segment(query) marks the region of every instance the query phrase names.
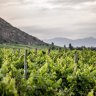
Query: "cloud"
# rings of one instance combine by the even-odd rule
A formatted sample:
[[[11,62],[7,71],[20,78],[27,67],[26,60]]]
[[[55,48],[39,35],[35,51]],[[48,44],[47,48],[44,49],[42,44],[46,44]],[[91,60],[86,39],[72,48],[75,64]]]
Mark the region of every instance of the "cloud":
[[[18,6],[21,7],[19,6],[23,7],[32,8],[30,9],[34,8],[43,9],[43,12],[45,10],[46,11],[48,9],[62,9],[69,10],[78,9],[76,10],[81,9],[90,9],[91,11],[91,7],[93,9],[94,8],[95,10],[96,6],[96,0],[6,0],[8,1],[4,0],[0,0],[0,5],[10,6],[14,6],[14,5],[18,7]]]
[[[76,4],[86,2],[92,2],[96,1],[96,0],[49,0],[49,2],[55,3],[59,4],[57,3],[63,3],[72,4]]]
[[[96,39],[96,30],[95,25],[93,29],[93,27],[89,27],[89,29],[87,26],[79,29],[74,30],[76,31],[72,30],[68,30],[61,28],[43,28],[39,26],[28,26],[26,27],[21,27],[20,29],[24,30],[26,32],[31,35],[35,36],[43,40],[46,39],[57,37],[64,37],[74,39],[83,38],[87,36],[88,37],[95,37]]]
[[[24,30],[26,32],[31,35],[35,36],[43,40],[46,39],[57,37],[61,37],[65,36],[70,38],[70,36],[74,33],[70,34],[69,33],[65,28],[65,30],[62,28],[43,28],[39,26],[28,26],[26,27],[21,27],[20,29]]]
[[[23,0],[0,0],[0,5],[5,5],[10,4],[14,4],[17,3],[15,4],[19,3],[18,4],[23,2]]]

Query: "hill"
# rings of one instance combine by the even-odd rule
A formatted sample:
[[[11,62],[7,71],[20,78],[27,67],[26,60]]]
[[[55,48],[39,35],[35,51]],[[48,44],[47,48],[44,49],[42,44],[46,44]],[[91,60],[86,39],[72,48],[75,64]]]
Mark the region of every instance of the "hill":
[[[40,45],[47,44],[37,38],[28,34],[23,31],[22,31],[19,29],[13,26],[9,23],[4,20],[5,19],[0,18],[0,43],[2,44],[3,43],[14,44],[18,44],[31,45],[35,44],[36,45]]]

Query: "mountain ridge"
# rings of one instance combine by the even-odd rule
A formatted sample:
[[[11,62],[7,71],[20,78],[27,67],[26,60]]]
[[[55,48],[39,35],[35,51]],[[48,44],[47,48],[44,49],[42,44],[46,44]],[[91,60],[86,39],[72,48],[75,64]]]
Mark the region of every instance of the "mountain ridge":
[[[56,38],[43,40],[47,43],[50,43],[50,45],[53,41],[55,45],[62,46],[63,48],[64,45],[69,46],[70,42],[74,47],[79,47],[83,46],[88,47],[96,47],[96,38],[92,37],[88,37],[80,39],[74,39],[76,40],[65,38],[60,37],[56,37]]]

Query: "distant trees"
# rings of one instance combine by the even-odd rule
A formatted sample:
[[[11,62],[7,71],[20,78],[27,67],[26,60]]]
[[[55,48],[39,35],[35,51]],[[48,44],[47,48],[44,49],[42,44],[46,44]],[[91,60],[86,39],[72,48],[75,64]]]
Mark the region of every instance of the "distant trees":
[[[65,44],[64,46],[64,50],[68,49],[67,48]]]
[[[69,45],[69,49],[72,50],[73,50],[74,47],[73,47],[71,43]]]
[[[55,48],[53,41],[51,44],[51,49],[54,50]]]
[[[54,46],[54,43],[52,41],[51,45]]]

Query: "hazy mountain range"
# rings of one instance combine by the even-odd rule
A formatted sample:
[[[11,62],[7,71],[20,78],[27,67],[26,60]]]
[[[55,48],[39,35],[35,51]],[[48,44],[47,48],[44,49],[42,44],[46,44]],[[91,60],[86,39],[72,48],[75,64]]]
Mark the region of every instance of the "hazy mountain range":
[[[4,20],[5,19],[0,18],[0,43],[4,43],[15,44],[23,44],[30,45],[35,44],[39,45],[37,44],[41,45],[39,44],[46,44],[44,42],[35,37],[28,34],[23,31],[22,31],[19,29],[15,27],[14,27],[9,23]]]
[[[51,43],[50,44],[53,42],[55,43],[53,44],[60,46],[65,46],[63,45],[69,46],[69,42],[70,43],[75,47],[79,46],[77,47],[83,46],[90,47],[94,46],[92,47],[96,47],[96,38],[90,37],[81,39],[71,40],[73,39],[62,38],[58,37],[56,38],[43,40],[47,43]]]

